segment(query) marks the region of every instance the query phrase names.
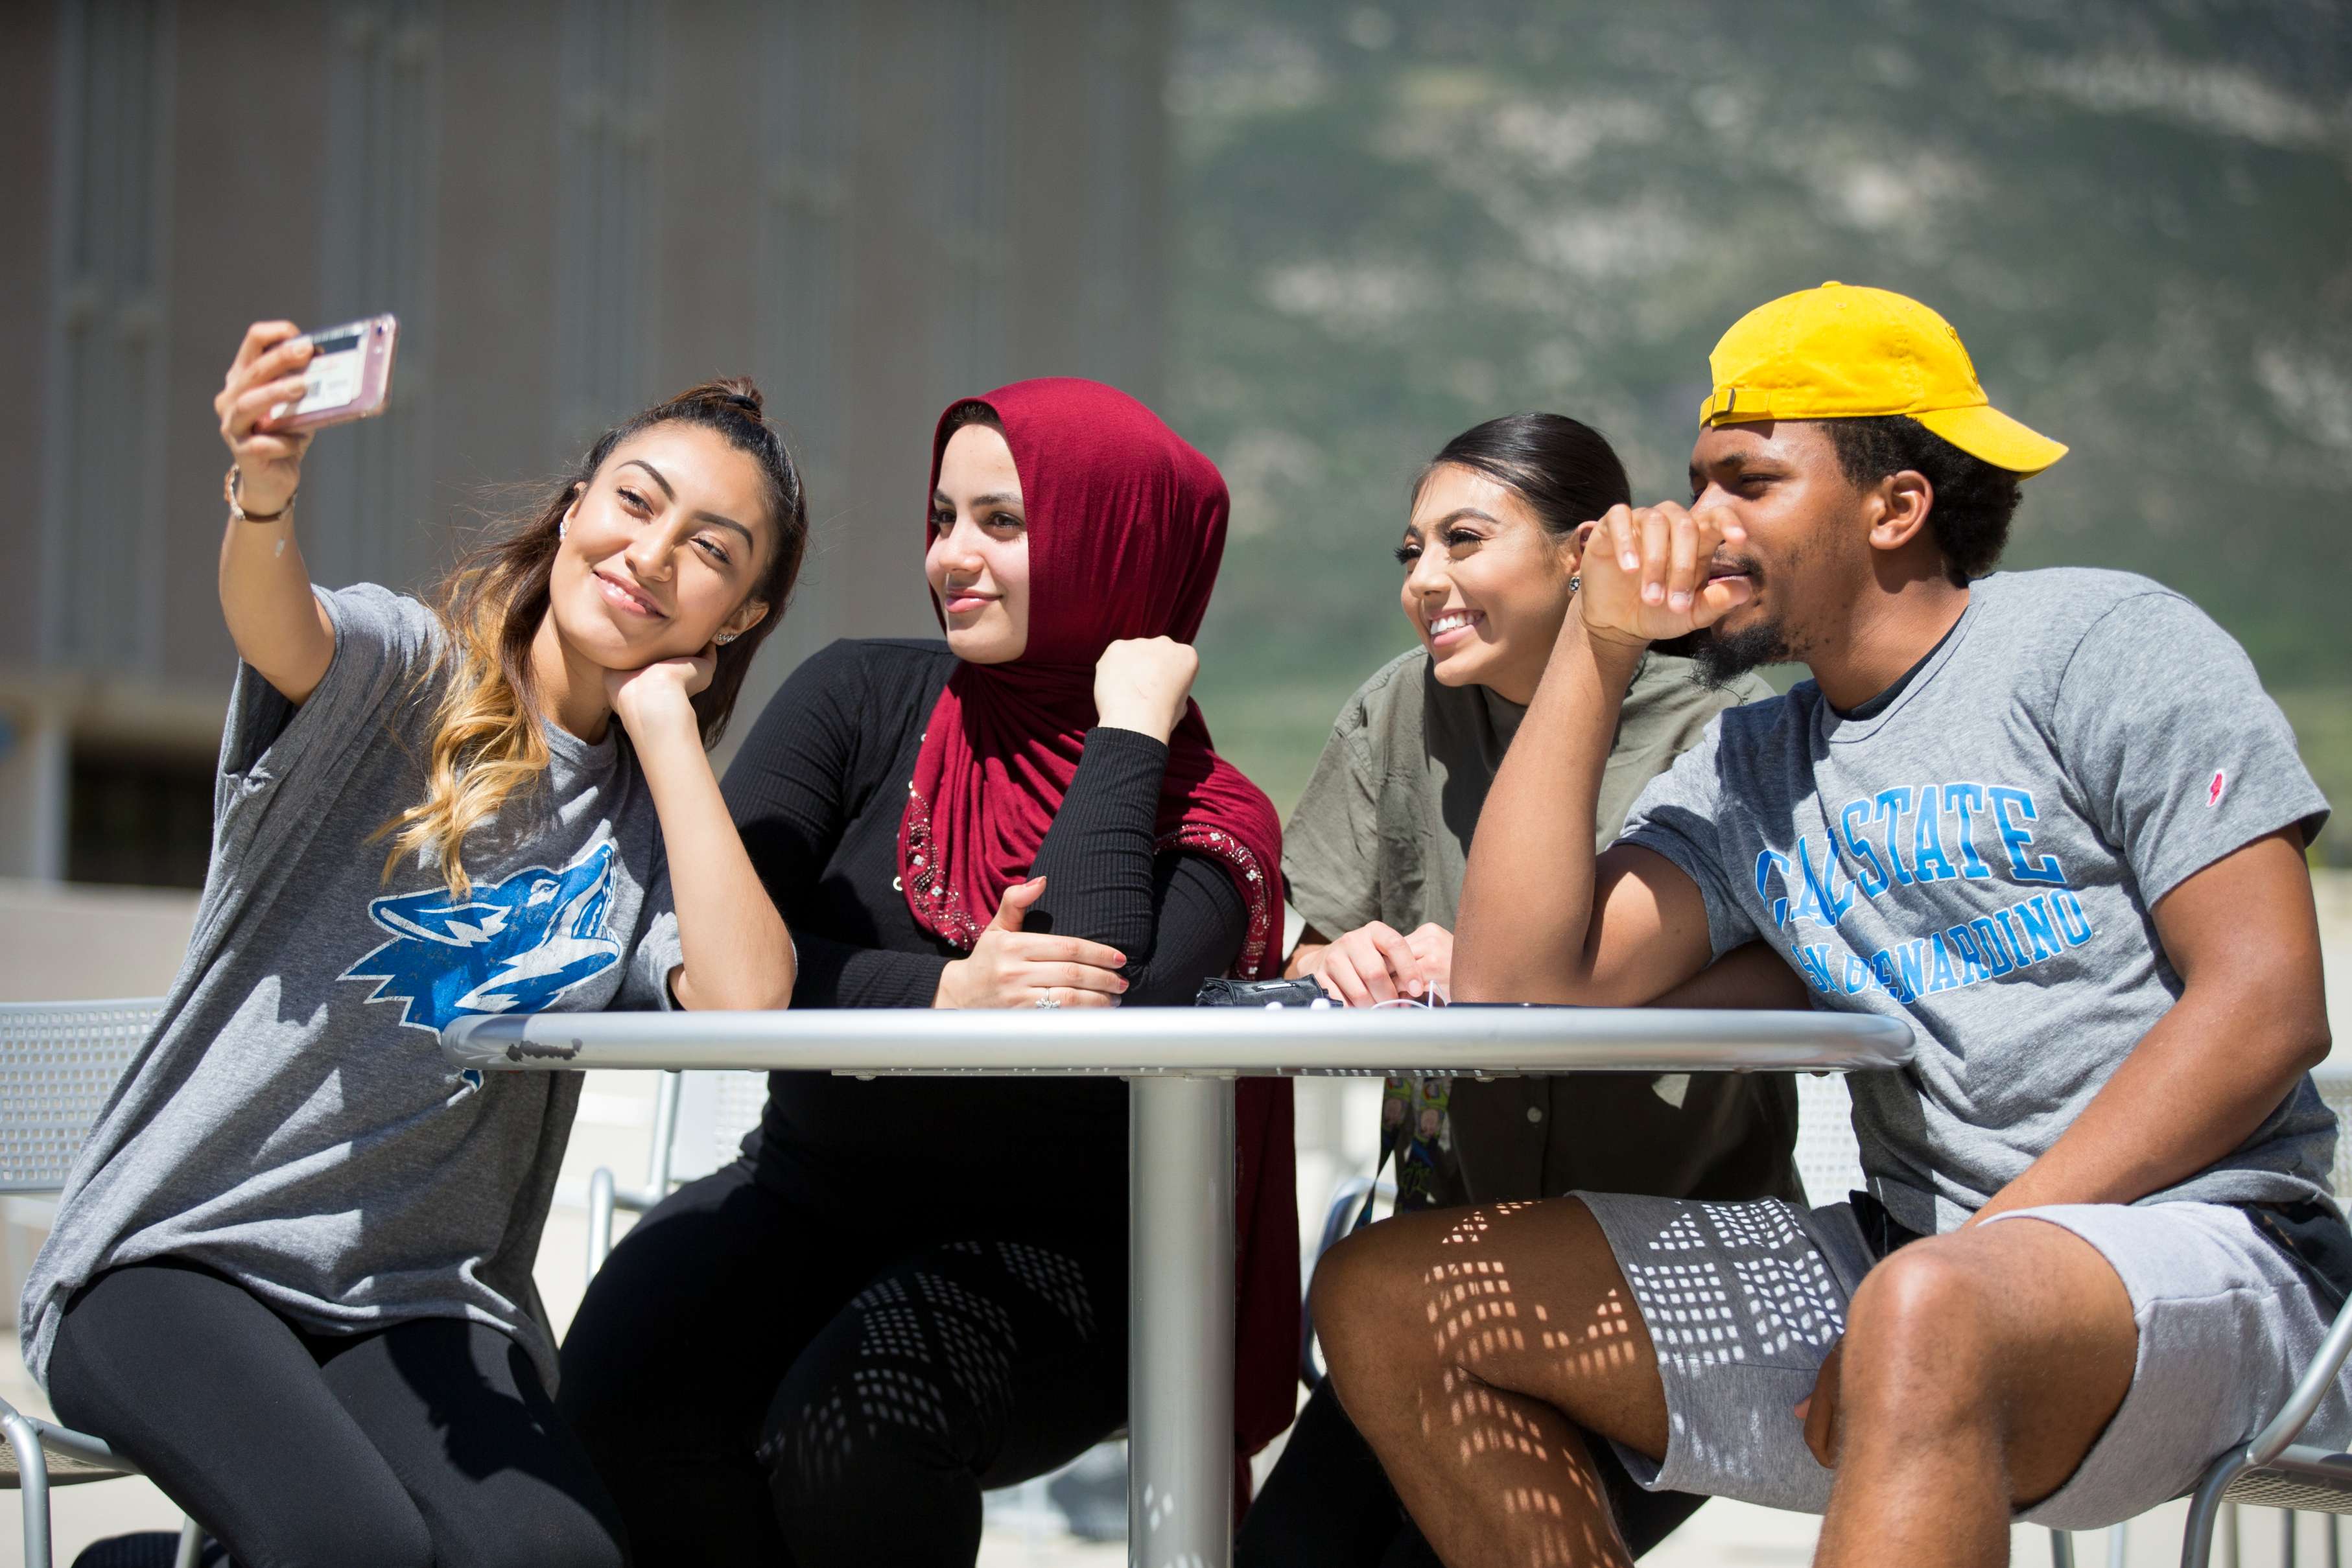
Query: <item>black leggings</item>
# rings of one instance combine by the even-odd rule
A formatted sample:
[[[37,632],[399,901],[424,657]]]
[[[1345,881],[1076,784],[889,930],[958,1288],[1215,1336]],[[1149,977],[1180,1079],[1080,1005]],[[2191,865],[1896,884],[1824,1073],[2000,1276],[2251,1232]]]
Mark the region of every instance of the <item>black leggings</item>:
[[[1122,1425],[1126,1400],[1126,1232],[1113,1224],[1045,1243],[938,1226],[911,1236],[905,1207],[878,1204],[835,1216],[771,1192],[740,1163],[680,1190],[632,1229],[593,1280],[564,1346],[561,1404],[619,1504],[639,1568],[869,1564],[970,1568],[979,1549],[982,1491],[1040,1474],[1071,1459]]]
[[[566,1433],[525,1354],[496,1328],[453,1319],[414,1320],[362,1334],[318,1334],[296,1327],[239,1286],[202,1268],[164,1260],[111,1270],[78,1292],[62,1317],[49,1368],[49,1391],[59,1419],[114,1444],[226,1548],[238,1568],[622,1568],[617,1519],[578,1443]]]

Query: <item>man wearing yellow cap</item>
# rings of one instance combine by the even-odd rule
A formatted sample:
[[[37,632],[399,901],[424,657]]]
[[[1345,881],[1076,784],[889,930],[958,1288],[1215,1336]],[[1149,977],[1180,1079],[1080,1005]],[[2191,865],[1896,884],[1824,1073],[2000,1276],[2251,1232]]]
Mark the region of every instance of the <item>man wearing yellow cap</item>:
[[[2284,722],[2236,644],[2185,599],[2144,578],[2089,570],[1993,574],[2022,481],[2066,450],[1991,408],[1951,327],[1901,295],[1831,284],[1760,307],[1722,338],[1691,464],[1692,504],[1613,509],[1586,548],[1580,594],[1481,817],[1462,894],[1454,977],[1456,998],[1633,1006],[1652,1000],[1735,946],[1760,938],[1784,956],[1822,1007],[1898,1017],[1916,1041],[1908,1069],[1851,1077],[1868,1191],[1823,1208],[1603,1195],[1395,1220],[1349,1241],[1318,1269],[1316,1315],[1338,1391],[1433,1544],[1454,1564],[1622,1562],[1590,1453],[1609,1442],[1641,1484],[1824,1512],[1820,1563],[2001,1564],[2013,1515],[2069,1529],[2107,1525],[2181,1493],[2276,1411],[2352,1282],[2352,1241],[2328,1195],[2334,1125],[2307,1076],[2329,1048],[2305,846],[2327,814]],[[1689,636],[1717,679],[1768,660],[1801,659],[1813,676],[1784,696],[1730,710],[1643,796],[1615,846],[1593,854],[1593,809],[1622,694],[1650,643]],[[2337,1387],[2305,1441],[2352,1437],[2352,1406]]]

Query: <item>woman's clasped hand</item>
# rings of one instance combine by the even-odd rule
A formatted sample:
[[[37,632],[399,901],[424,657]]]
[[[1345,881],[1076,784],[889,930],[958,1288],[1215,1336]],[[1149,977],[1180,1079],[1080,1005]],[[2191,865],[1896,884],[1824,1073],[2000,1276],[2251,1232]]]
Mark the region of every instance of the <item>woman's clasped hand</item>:
[[[1046,879],[1038,875],[1008,889],[991,921],[975,940],[970,956],[949,962],[942,969],[933,1005],[943,1008],[1113,1006],[1129,989],[1129,983],[1119,972],[1129,962],[1125,955],[1099,942],[1023,930],[1024,917],[1045,891]],[[1164,744],[1185,711],[1199,661],[1193,647],[1166,636],[1113,641],[1097,661],[1094,687],[1097,725],[1143,734]]]
[[[945,1009],[1067,1006],[1112,1007],[1129,987],[1118,971],[1126,965],[1125,955],[1099,943],[1022,930],[1023,918],[1045,891],[1046,878],[1037,876],[1007,890],[994,915],[974,943],[970,957],[950,962],[942,968],[934,1005]]]

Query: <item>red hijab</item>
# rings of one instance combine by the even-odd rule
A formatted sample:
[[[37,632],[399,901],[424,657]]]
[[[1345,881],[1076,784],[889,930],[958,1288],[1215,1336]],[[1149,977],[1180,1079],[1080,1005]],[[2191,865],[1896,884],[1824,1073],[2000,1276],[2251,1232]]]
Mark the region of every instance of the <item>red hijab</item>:
[[[966,950],[992,919],[1003,891],[1023,880],[1081,761],[1086,733],[1095,725],[1094,664],[1112,641],[1165,635],[1188,643],[1195,636],[1211,596],[1223,545],[1229,503],[1218,470],[1138,401],[1097,382],[1055,377],[1017,382],[976,400],[995,411],[1020,476],[1028,537],[1029,626],[1024,655],[1005,664],[959,664],[929,718],[900,830],[899,881],[919,925]],[[1197,705],[1190,703],[1171,735],[1157,818],[1160,844],[1211,856],[1232,876],[1249,915],[1234,973],[1259,978],[1280,967],[1279,821],[1265,793],[1215,752]],[[935,432],[929,477],[934,489],[952,425],[944,413]]]
[[[1028,640],[1021,659],[993,666],[960,662],[929,717],[898,839],[901,887],[918,924],[967,950],[992,917],[1003,891],[1023,880],[1075,775],[1094,718],[1093,665],[1111,641],[1164,635],[1190,643],[1202,621],[1222,555],[1229,504],[1217,469],[1135,399],[1099,382],[1057,378],[1020,382],[948,410],[935,430],[926,517],[955,408],[975,400],[995,411],[1020,476],[1026,523],[1030,587]],[[1237,1499],[1248,1497],[1247,1458],[1288,1425],[1294,1408],[1300,1322],[1291,1083],[1287,1079],[1246,1078],[1237,1085],[1235,1444]],[[1248,916],[1234,973],[1251,978],[1272,976],[1281,966],[1280,822],[1265,795],[1215,751],[1197,706],[1190,704],[1171,736],[1157,816],[1159,843],[1211,856],[1235,883]]]

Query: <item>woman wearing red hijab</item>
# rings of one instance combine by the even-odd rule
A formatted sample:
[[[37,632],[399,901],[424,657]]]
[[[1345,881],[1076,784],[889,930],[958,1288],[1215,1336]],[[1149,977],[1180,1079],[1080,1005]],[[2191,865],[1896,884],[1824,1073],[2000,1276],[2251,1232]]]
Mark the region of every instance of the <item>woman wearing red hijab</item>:
[[[794,1007],[1075,1007],[1188,1004],[1206,976],[1266,976],[1279,961],[1279,823],[1265,796],[1216,753],[1188,689],[1226,528],[1226,490],[1214,467],[1131,397],[1088,381],[1022,382],[949,409],[933,438],[926,572],[948,641],[843,641],[807,660],[772,702],[725,780],[737,825],[799,949]],[[978,1549],[982,1492],[1058,1467],[1125,1422],[1128,1108],[1120,1082],[850,1078],[780,1072],[740,1163],[677,1193],[630,1232],[593,1283],[564,1348],[561,1400],[622,1508],[637,1565],[971,1563]],[[1289,1419],[1297,1329],[1296,1225],[1287,1085],[1259,1080],[1242,1089],[1237,1455],[1255,1450]]]

